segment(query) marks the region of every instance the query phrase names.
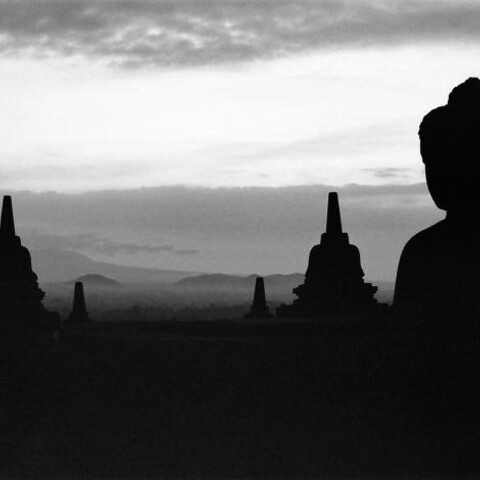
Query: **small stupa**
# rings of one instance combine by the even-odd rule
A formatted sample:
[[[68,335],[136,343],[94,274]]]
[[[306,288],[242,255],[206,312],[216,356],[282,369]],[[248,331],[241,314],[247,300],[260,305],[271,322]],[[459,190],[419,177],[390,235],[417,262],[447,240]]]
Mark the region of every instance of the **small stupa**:
[[[308,268],[305,275],[305,282],[292,290],[297,297],[291,305],[282,305],[277,310],[277,316],[288,317],[307,317],[320,318],[357,315],[373,309],[378,306],[374,296],[378,288],[369,283],[364,283],[364,273],[361,265],[359,249],[354,245],[350,244],[348,234],[343,232],[340,211],[338,196],[337,192],[330,192],[328,198],[326,232],[321,235],[321,242],[313,247],[310,253]]]
[[[249,313],[244,317],[248,319],[261,318],[270,318],[273,316],[270,312],[266,300],[264,278],[262,277],[257,277],[255,284],[254,296],[251,308]]]
[[[32,268],[30,252],[21,243],[20,237],[16,235],[15,226],[11,196],[4,196],[3,201],[0,225],[0,328],[6,331],[28,334],[53,332],[58,326],[59,321],[56,313],[49,312],[44,308],[42,301],[45,295],[38,285],[38,279]]]
[[[74,295],[72,311],[69,316],[65,323],[73,324],[84,323],[90,322],[91,320],[88,314],[86,307],[85,297],[84,293],[83,282],[76,282],[74,289]]]

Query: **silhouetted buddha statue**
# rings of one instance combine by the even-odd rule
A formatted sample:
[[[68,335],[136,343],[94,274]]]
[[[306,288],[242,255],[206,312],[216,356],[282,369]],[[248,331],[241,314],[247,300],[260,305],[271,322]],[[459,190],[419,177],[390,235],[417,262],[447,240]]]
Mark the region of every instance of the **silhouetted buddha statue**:
[[[305,283],[292,290],[298,297],[291,306],[282,305],[277,311],[278,316],[295,316],[318,317],[339,316],[355,314],[371,309],[377,305],[374,295],[377,288],[363,281],[364,273],[361,266],[359,249],[349,243],[348,234],[342,231],[342,227],[337,193],[333,192],[329,194],[326,232],[321,237],[321,243],[313,247],[310,253],[308,268],[305,277]]]
[[[424,117],[419,130],[421,155],[425,166],[427,185],[437,207],[447,212],[445,219],[415,235],[406,245],[401,256],[397,274],[394,302],[395,309],[404,316],[414,317],[422,322],[461,321],[471,319],[480,320],[480,178],[480,79],[470,78],[450,92],[448,104],[433,110]]]
[[[253,302],[249,313],[244,318],[268,318],[272,317],[269,310],[266,300],[265,290],[264,279],[263,277],[257,277],[256,279]]]
[[[52,331],[58,324],[58,316],[47,311],[41,303],[45,293],[38,287],[37,276],[32,269],[30,253],[21,243],[20,237],[16,236],[11,197],[6,195],[3,199],[3,204],[0,227],[0,328],[5,331],[30,333],[48,330]]]

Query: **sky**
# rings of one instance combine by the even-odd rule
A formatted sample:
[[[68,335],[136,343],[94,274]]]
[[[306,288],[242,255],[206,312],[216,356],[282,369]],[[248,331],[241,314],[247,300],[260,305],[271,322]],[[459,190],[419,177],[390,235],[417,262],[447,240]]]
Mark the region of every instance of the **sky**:
[[[367,213],[380,215],[369,233],[363,224],[351,222],[348,230],[364,252],[366,269],[374,277],[392,277],[401,249],[400,243],[421,226],[419,218],[431,223],[439,217],[424,188],[417,133],[420,120],[430,109],[446,103],[450,89],[470,76],[478,76],[480,5],[479,1],[317,0],[0,0],[0,190],[6,193],[31,192],[26,197],[42,203],[46,192],[56,192],[63,203],[75,204],[78,198],[109,198],[110,193],[144,202],[151,210],[168,201],[178,216],[165,224],[132,225],[100,231],[90,220],[81,226],[83,234],[152,248],[108,250],[90,246],[90,253],[133,264],[186,269],[193,264],[197,270],[251,273],[252,268],[267,273],[304,270],[305,254],[321,232],[323,221],[318,222],[318,234],[298,224],[301,216],[294,208],[282,228],[292,225],[299,236],[290,235],[292,254],[275,242],[274,226],[260,236],[251,232],[251,260],[239,259],[232,231],[255,226],[239,218],[227,235],[224,222],[200,233],[183,225],[179,204],[196,218],[208,218],[219,209],[211,199],[250,198],[261,219],[265,207],[254,194],[263,193],[278,206],[288,203],[292,189],[298,187],[298,202],[312,185],[317,188],[311,216],[322,219],[324,197],[329,190],[339,189],[351,211],[366,207],[353,193],[357,187],[377,200],[380,187],[384,206],[370,205]],[[48,211],[57,219],[27,216],[16,218],[33,243],[45,242],[47,229],[64,238],[66,245],[78,233],[61,213],[68,208],[54,202]],[[389,214],[394,218],[401,213],[403,229],[382,229]],[[408,196],[416,184],[420,190],[408,202],[397,192],[403,186]],[[98,209],[97,221],[110,226],[111,221]],[[378,251],[384,251],[382,265],[375,258]],[[259,253],[272,244],[271,256]],[[158,240],[152,239],[151,229],[158,230]],[[87,246],[77,244],[76,250],[87,251]]]

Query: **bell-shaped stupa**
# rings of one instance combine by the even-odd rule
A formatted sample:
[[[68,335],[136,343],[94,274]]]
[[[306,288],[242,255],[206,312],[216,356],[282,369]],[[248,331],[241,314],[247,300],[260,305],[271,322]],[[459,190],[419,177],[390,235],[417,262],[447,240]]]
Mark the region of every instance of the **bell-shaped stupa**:
[[[44,293],[38,286],[37,276],[32,269],[30,253],[21,243],[20,237],[16,235],[12,203],[12,198],[4,195],[0,226],[0,327],[3,331],[20,332],[31,334],[42,332],[53,332],[58,325],[58,315],[47,311],[42,304]]]
[[[291,305],[283,305],[277,309],[277,316],[288,317],[306,317],[323,318],[361,314],[378,306],[374,296],[378,288],[364,282],[359,250],[355,245],[350,244],[348,234],[343,232],[337,192],[330,192],[328,199],[328,206],[326,228],[326,232],[321,235],[321,242],[313,247],[310,253],[309,262],[304,283],[293,290],[297,297]]]
[[[260,318],[271,318],[272,316],[270,313],[266,300],[265,290],[264,279],[263,277],[257,277],[256,279],[253,302],[249,313],[244,317],[249,319]]]
[[[72,311],[69,316],[65,323],[74,324],[90,322],[91,320],[87,312],[84,292],[83,283],[81,282],[75,282],[74,295]]]

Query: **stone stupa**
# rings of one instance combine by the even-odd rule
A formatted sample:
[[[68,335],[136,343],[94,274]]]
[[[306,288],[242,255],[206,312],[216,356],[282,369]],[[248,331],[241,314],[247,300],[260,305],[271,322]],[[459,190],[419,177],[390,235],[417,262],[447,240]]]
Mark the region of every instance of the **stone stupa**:
[[[249,313],[244,317],[247,319],[253,319],[270,318],[273,316],[270,312],[266,300],[264,278],[262,277],[257,277],[255,284],[254,297],[252,305]]]
[[[83,282],[76,282],[74,289],[74,295],[72,311],[67,319],[64,323],[73,324],[89,323],[91,320],[87,312],[86,305],[83,284]]]
[[[42,303],[44,292],[39,288],[37,276],[32,269],[31,258],[28,249],[22,246],[20,238],[16,234],[12,203],[12,198],[4,195],[0,226],[0,328],[5,332],[15,333],[31,336],[41,332],[48,334],[53,333],[58,326],[59,320],[57,314],[47,311]]]
[[[324,318],[356,316],[376,309],[378,304],[374,297],[377,288],[370,283],[364,283],[364,273],[361,265],[359,249],[354,245],[350,244],[348,234],[343,232],[337,192],[330,192],[328,198],[328,206],[326,228],[326,232],[321,235],[321,242],[313,247],[310,254],[308,267],[303,284],[293,289],[293,293],[298,297],[290,306],[284,304],[277,309],[277,317],[297,317]]]

